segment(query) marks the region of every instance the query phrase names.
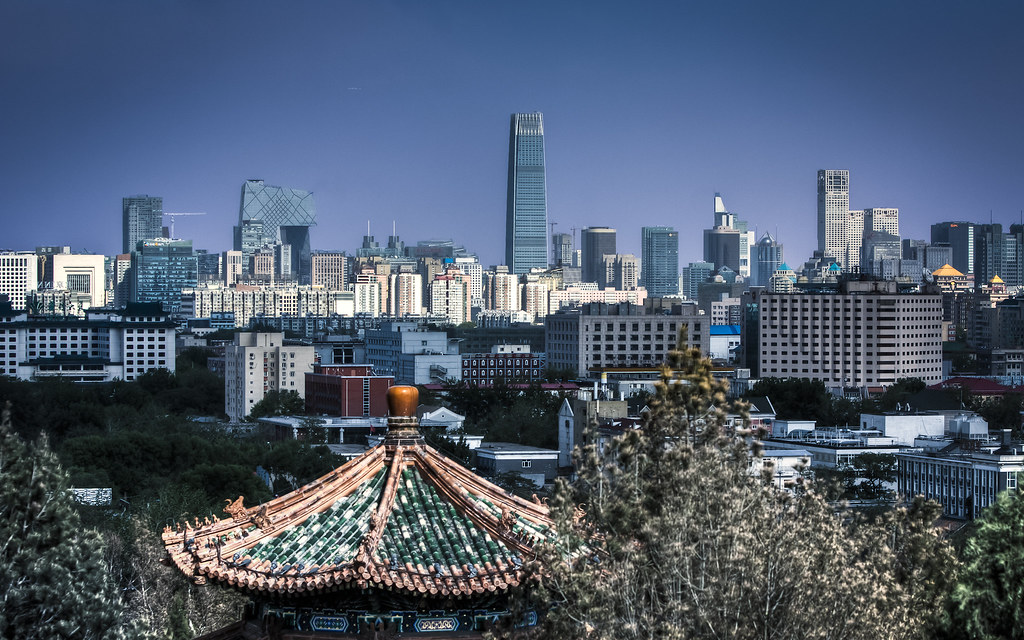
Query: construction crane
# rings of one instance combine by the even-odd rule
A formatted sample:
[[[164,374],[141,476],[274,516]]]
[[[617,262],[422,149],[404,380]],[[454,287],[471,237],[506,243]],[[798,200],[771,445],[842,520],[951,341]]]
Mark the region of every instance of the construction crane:
[[[170,218],[169,234],[171,238],[174,238],[174,227],[175,217],[182,216],[193,216],[206,215],[206,212],[164,212],[161,214]]]

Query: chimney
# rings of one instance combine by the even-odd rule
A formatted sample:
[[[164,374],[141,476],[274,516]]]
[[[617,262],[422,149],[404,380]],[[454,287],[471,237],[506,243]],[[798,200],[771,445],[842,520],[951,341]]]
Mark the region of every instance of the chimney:
[[[1001,444],[1007,446],[1011,444],[1011,439],[1012,429],[1004,429],[1000,431],[1002,431]]]

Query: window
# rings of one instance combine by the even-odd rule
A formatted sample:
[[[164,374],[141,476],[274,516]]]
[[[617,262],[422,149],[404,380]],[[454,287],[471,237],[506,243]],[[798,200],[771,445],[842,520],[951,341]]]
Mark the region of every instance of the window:
[[[522,468],[531,468],[532,464],[532,461],[528,460],[523,460],[522,463]]]

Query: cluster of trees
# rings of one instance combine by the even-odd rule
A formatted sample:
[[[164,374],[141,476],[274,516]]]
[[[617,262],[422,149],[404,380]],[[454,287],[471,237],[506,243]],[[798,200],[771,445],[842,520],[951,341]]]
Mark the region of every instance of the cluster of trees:
[[[447,384],[445,404],[453,411],[465,417],[465,430],[469,433],[484,435],[488,442],[511,442],[546,448],[557,448],[557,433],[555,429],[558,411],[563,401],[562,397],[545,392],[538,383],[522,388],[499,382],[489,387],[479,387],[463,382]],[[430,395],[420,391],[424,404],[430,404],[433,399]]]
[[[960,559],[934,526],[940,506],[921,500],[865,516],[842,511],[811,481],[798,482],[794,492],[781,490],[773,483],[770,468],[761,475],[751,472],[757,434],[726,429],[724,387],[711,377],[710,363],[690,349],[672,354],[672,367],[686,384],[671,384],[667,369],[643,430],[630,432],[600,451],[592,444],[577,453],[579,481],[558,484],[551,502],[558,535],[531,564],[532,585],[523,591],[520,605],[547,609],[539,626],[531,631],[508,630],[505,635],[570,638],[1004,638],[1024,636],[1024,495],[1007,493],[988,511]]]

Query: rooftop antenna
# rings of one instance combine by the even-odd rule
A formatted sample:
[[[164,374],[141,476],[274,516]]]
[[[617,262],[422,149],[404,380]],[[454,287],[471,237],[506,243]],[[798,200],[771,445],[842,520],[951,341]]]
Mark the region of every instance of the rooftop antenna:
[[[206,215],[206,212],[162,212],[162,215],[170,217],[169,235],[173,238],[175,237],[174,226],[175,218],[181,216],[191,216]]]
[[[397,221],[393,220],[393,231],[392,235],[396,235],[396,222]]]
[[[366,235],[369,236],[370,234],[370,221],[368,218],[367,223],[367,231]]]

